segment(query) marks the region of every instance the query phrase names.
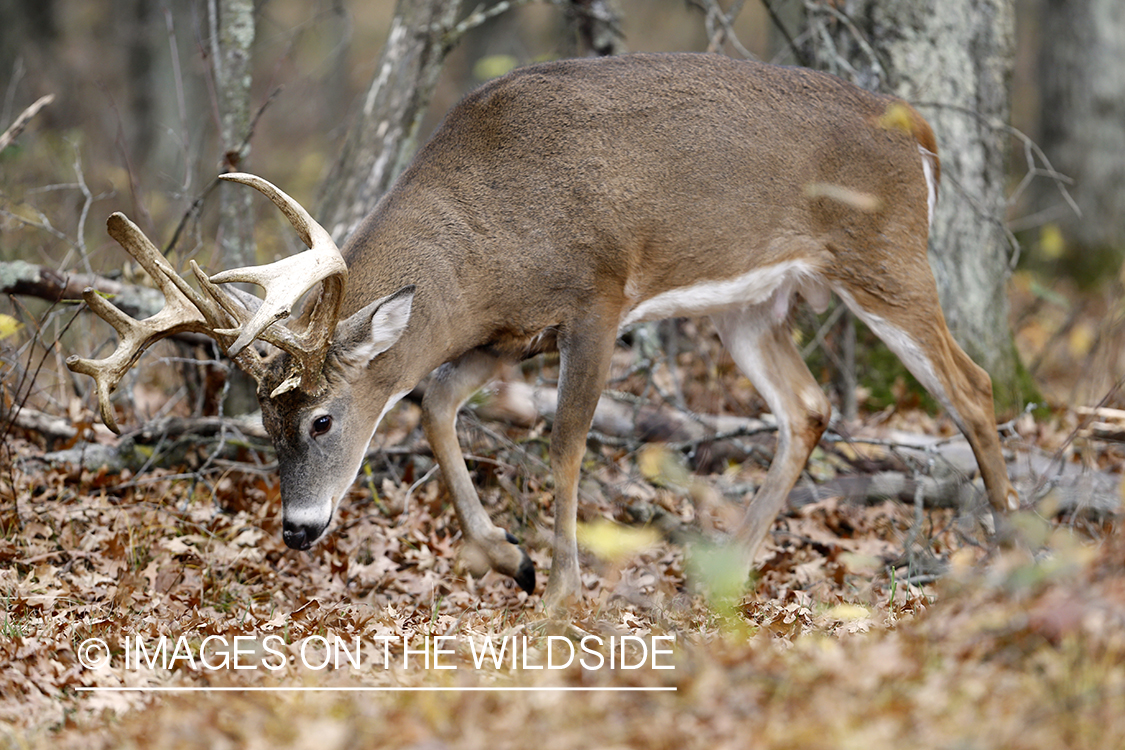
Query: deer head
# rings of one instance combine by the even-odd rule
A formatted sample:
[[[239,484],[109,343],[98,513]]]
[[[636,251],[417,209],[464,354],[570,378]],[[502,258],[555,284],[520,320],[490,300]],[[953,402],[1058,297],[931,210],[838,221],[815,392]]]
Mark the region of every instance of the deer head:
[[[88,306],[114,328],[120,340],[114,353],[99,361],[70,355],[65,362],[72,371],[93,376],[103,423],[120,434],[110,394],[151,343],[181,332],[201,333],[215,340],[224,353],[256,381],[265,426],[277,448],[285,509],[285,539],[292,547],[307,548],[329,522],[335,506],[353,480],[371,434],[362,441],[347,438],[353,432],[333,424],[333,419],[347,419],[348,413],[338,402],[356,400],[347,384],[349,371],[362,367],[397,341],[409,318],[413,286],[371,303],[344,321],[339,320],[348,274],[346,263],[329,234],[296,201],[263,178],[238,172],[220,177],[252,186],[271,199],[283,212],[309,250],[267,265],[228,270],[208,277],[193,260],[189,265],[201,291],[196,291],[181,277],[135,224],[119,212],[108,219],[107,231],[147,272],[166,300],[163,310],[149,318],[136,321],[90,288],[82,294]],[[289,328],[284,325],[298,301],[319,283],[322,289]],[[250,282],[265,289],[264,300],[233,287],[228,291],[217,285],[235,282]],[[253,342],[268,344],[269,353],[263,355]],[[342,383],[328,394],[328,381]]]

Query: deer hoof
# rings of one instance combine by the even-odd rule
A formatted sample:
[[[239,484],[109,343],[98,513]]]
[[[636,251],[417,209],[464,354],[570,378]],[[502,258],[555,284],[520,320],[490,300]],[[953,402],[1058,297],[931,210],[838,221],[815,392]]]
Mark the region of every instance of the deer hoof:
[[[512,577],[520,588],[529,595],[534,593],[536,582],[536,575],[534,566],[530,558],[524,550],[518,546],[518,540],[509,532],[505,532],[507,541],[517,547],[521,557],[520,563]]]

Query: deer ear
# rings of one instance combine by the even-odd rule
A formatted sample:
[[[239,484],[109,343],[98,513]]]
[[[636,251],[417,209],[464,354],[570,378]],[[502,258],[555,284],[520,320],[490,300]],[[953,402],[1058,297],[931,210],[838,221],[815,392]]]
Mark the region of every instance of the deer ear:
[[[339,357],[350,365],[364,367],[374,358],[394,345],[404,332],[410,317],[415,289],[414,285],[409,285],[390,295],[370,303],[339,324],[334,336],[334,347]]]

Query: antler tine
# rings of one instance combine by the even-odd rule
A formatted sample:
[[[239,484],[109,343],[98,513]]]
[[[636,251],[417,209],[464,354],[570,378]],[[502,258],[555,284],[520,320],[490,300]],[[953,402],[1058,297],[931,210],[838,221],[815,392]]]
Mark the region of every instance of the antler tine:
[[[65,362],[70,370],[94,377],[103,422],[114,432],[119,434],[109,395],[147,347],[159,339],[182,332],[191,331],[215,337],[215,328],[228,325],[229,317],[209,300],[204,299],[180,278],[160,252],[130,220],[121,213],[114,213],[107,221],[107,231],[149,274],[165,298],[165,305],[157,314],[139,321],[122,312],[91,288],[84,289],[83,298],[92,310],[112,326],[118,334],[119,342],[113,354],[101,360],[87,359],[72,355]],[[252,368],[254,363],[246,362]]]
[[[267,265],[234,269],[218,273],[206,280],[198,273],[201,286],[238,324],[240,328],[219,330],[220,334],[238,336],[228,350],[231,356],[237,355],[257,338],[284,349],[299,362],[301,388],[309,392],[316,390],[321,368],[338,319],[345,289],[348,270],[343,258],[328,232],[316,222],[300,204],[271,183],[257,176],[244,173],[220,175],[224,179],[252,186],[271,199],[285,215],[310,250]],[[305,332],[297,334],[272,324],[289,316],[295,303],[320,281],[323,285]],[[240,303],[214,285],[231,282],[245,282],[257,284],[265,289],[265,300],[253,314]]]

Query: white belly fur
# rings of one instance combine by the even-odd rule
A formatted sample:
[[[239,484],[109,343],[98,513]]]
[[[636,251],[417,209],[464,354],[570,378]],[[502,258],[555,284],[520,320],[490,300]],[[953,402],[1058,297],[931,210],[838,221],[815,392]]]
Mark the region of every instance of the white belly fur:
[[[673,317],[702,316],[711,315],[728,309],[758,306],[769,302],[772,315],[779,323],[787,316],[793,293],[799,293],[819,312],[827,306],[830,291],[807,260],[792,260],[753,270],[735,278],[702,282],[668,291],[639,302],[625,313],[618,328],[624,329],[634,324]]]

